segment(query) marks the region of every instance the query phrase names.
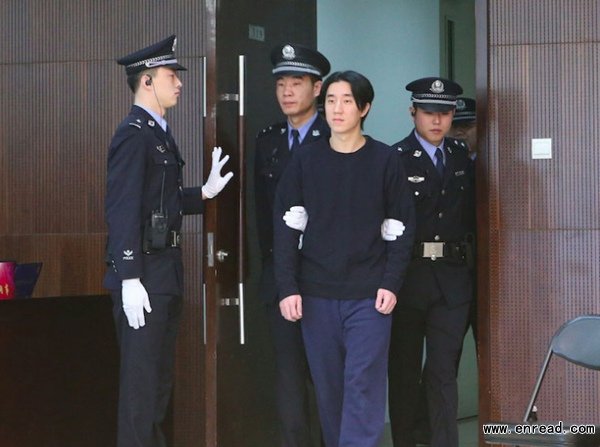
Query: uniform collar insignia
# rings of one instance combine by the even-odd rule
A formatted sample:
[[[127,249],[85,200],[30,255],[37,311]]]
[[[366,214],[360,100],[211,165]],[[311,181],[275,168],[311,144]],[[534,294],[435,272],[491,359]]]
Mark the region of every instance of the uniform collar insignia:
[[[160,145],[156,147],[157,150],[161,153],[162,153],[166,152],[166,150],[164,146],[162,145]]]
[[[415,150],[413,154],[414,157],[421,157],[422,153],[422,151],[420,150]]]
[[[320,136],[320,131],[317,129],[316,129],[312,131],[312,136],[316,136],[314,137]]]
[[[152,127],[152,129],[155,125],[155,121],[151,120],[148,120],[148,123],[149,127]]]
[[[287,129],[284,127],[283,126],[280,130],[280,134],[284,134],[285,133]]]

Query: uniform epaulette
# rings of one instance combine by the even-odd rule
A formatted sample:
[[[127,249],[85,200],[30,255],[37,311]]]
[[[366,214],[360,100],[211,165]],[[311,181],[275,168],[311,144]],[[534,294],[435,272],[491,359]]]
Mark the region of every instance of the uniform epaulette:
[[[468,151],[468,145],[466,141],[464,140],[450,137],[446,139],[448,145],[451,149],[455,149],[460,150],[460,149]]]
[[[395,148],[401,155],[405,155],[411,151],[406,147],[400,145],[396,145]]]
[[[141,129],[142,127],[142,120],[140,120],[139,118],[132,122],[127,123],[131,126],[136,127],[136,128]]]
[[[258,132],[257,137],[258,138],[268,135],[273,134],[280,134],[284,133],[287,129],[287,123],[285,122],[281,122],[283,123],[279,123],[271,125],[265,128]]]

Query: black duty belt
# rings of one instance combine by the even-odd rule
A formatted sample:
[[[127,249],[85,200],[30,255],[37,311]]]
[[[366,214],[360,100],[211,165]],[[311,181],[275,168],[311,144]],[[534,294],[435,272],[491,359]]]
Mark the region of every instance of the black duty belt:
[[[181,244],[181,233],[178,231],[169,231],[169,233],[167,239],[167,248],[179,248]]]
[[[465,242],[423,242],[419,243],[416,243],[413,252],[413,258],[428,258],[432,260],[441,259],[457,261],[466,261],[469,248],[469,244]]]

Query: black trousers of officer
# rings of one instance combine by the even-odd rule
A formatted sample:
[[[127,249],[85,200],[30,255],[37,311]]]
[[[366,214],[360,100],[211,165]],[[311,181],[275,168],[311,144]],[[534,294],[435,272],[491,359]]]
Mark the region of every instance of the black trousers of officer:
[[[425,310],[400,306],[394,310],[388,369],[390,420],[394,447],[415,447],[414,431],[416,421],[422,368],[423,337],[426,341],[426,360],[423,374],[425,381],[431,433],[430,447],[458,447],[457,409],[458,405],[458,391],[456,374],[457,360],[461,351],[470,303],[465,303],[453,308],[448,308],[442,298],[430,304]]]
[[[313,426],[313,431],[317,431],[318,423],[316,417],[311,421],[310,409],[312,388],[309,369],[303,341],[300,323],[287,321],[282,316],[278,303],[270,303],[266,305],[272,341],[273,340],[276,357],[276,398],[282,441],[282,447],[312,447],[311,426]]]
[[[182,296],[149,295],[152,312],[145,314],[145,326],[136,330],[130,327],[122,307],[121,291],[114,291],[111,295],[113,300],[113,312],[120,349],[120,379],[119,394],[117,447],[163,447],[167,445],[161,427],[172,392],[176,341],[176,337],[182,311]]]

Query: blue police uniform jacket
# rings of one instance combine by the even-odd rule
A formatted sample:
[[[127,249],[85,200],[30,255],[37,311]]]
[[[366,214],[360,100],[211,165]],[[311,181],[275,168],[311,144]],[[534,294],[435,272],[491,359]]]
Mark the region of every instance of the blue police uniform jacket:
[[[392,146],[401,152],[405,170],[414,197],[416,216],[415,255],[409,265],[399,297],[399,305],[423,309],[432,301],[442,298],[451,308],[472,300],[473,270],[465,261],[447,258],[434,260],[417,256],[421,242],[440,242],[459,243],[473,239],[475,220],[473,163],[468,154],[468,148],[464,141],[452,138],[444,138],[446,161],[443,180],[439,175],[431,159],[417,139],[413,131],[409,136]]]
[[[289,148],[287,129],[287,122],[282,122],[270,126],[262,130],[256,137],[255,168],[255,200],[257,229],[263,264],[260,282],[259,294],[267,302],[278,302],[275,282],[273,260],[273,214],[275,191],[282,174],[287,166],[292,154]],[[322,138],[329,138],[330,130],[324,118],[318,115],[301,143],[301,147]]]
[[[107,260],[108,266],[103,285],[112,290],[120,289],[123,279],[140,278],[148,293],[181,295],[183,291],[183,271],[181,249],[169,248],[143,253],[144,226],[149,225],[152,212],[161,208],[167,217],[168,232],[181,230],[183,214],[200,214],[203,208],[201,187],[183,188],[182,170],[184,162],[172,136],[164,131],[143,108],[133,105],[129,114],[119,125],[112,139],[109,149],[107,167],[107,186],[105,202],[105,216],[108,227]]]

